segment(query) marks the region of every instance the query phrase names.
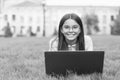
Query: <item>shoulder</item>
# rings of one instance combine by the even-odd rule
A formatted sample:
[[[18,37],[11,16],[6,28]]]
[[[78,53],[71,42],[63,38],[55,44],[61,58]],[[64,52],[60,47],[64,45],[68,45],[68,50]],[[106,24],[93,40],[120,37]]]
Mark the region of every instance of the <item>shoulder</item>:
[[[85,41],[92,41],[92,38],[90,36],[86,35],[84,37]]]
[[[89,51],[93,50],[93,42],[91,37],[87,35],[84,36],[85,42],[85,50]]]
[[[50,47],[57,47],[58,43],[58,37],[56,36],[54,37],[52,37],[49,42]]]

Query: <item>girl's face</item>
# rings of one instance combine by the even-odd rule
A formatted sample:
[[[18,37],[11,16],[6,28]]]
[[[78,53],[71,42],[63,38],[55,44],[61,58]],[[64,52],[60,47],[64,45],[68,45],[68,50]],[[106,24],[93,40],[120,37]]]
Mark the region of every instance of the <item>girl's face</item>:
[[[62,27],[61,31],[65,37],[66,39],[71,40],[75,40],[78,36],[81,31],[80,29],[80,25],[74,20],[73,19],[69,19],[65,21]]]

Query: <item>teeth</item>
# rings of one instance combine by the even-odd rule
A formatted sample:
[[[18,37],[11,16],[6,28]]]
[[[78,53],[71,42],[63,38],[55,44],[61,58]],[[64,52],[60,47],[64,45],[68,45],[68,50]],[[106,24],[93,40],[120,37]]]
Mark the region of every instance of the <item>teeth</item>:
[[[75,36],[73,35],[68,35],[71,36]]]
[[[74,34],[67,34],[70,35],[76,35]]]
[[[76,35],[74,34],[67,34],[70,35]]]

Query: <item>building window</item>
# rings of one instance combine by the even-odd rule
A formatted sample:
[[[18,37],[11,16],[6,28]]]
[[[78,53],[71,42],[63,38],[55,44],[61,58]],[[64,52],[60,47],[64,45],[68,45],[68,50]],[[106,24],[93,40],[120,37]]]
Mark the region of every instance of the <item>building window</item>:
[[[31,24],[33,20],[32,17],[29,17],[29,21]]]
[[[19,17],[21,18],[21,23],[24,23],[24,17],[23,16]]]
[[[111,19],[111,21],[114,21],[114,16],[112,14]]]
[[[106,19],[107,19],[106,15],[103,15],[103,24],[106,24]]]
[[[12,18],[14,22],[16,19],[16,17],[13,13]]]
[[[4,15],[5,22],[6,21],[8,20],[8,15]]]

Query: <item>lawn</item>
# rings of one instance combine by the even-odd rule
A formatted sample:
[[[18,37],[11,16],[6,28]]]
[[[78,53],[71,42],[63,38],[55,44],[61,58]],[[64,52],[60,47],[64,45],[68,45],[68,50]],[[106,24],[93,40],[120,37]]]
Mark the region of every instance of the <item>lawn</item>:
[[[45,73],[44,55],[44,51],[48,50],[49,46],[48,44],[50,39],[51,38],[44,38],[30,37],[26,37],[8,38],[2,38],[1,36],[0,41],[0,80],[58,80],[58,78],[47,76]],[[104,50],[105,52],[104,66],[102,78],[97,76],[95,75],[97,74],[85,75],[81,75],[79,76],[75,74],[72,74],[65,78],[61,76],[59,79],[60,80],[119,80],[120,78],[120,36],[91,36],[93,41],[94,46],[94,50]]]

